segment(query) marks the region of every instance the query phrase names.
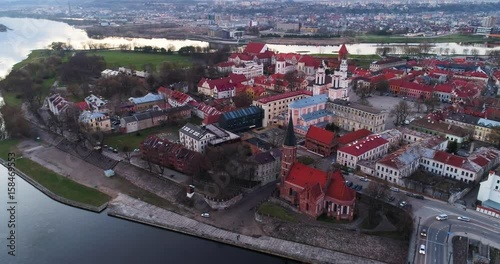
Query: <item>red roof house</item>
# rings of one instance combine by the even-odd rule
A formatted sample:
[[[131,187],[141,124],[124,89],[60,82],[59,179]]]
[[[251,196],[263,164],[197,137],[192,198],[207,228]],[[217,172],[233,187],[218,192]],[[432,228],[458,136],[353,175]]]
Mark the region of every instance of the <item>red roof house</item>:
[[[336,143],[335,138],[335,133],[326,129],[314,126],[310,126],[306,135],[305,147],[309,150],[319,154],[323,156],[329,156],[333,153]]]

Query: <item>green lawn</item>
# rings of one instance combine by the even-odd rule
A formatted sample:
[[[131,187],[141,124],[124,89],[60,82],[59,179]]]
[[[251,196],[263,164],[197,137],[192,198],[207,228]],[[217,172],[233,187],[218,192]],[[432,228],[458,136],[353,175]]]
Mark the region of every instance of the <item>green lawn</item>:
[[[59,196],[78,202],[95,206],[100,206],[111,199],[109,196],[94,189],[85,186],[64,177],[54,172],[27,158],[21,158],[21,153],[16,155],[15,167],[43,186]],[[16,140],[5,140],[0,142],[0,150],[1,152],[0,157],[6,159],[8,152],[13,151],[18,153],[20,152],[15,151],[15,146],[20,142]]]
[[[15,70],[20,68],[32,62],[34,62],[42,58],[48,57],[50,55],[50,51],[46,49],[42,49],[40,50],[34,50],[29,54],[27,58],[22,61],[18,63],[13,66],[13,70]]]
[[[5,104],[12,106],[21,106],[23,101],[22,98],[17,98],[18,94],[14,92],[12,92],[2,91],[2,94]]]
[[[459,34],[453,34],[445,36],[437,37],[415,37],[393,36],[366,35],[356,37],[356,41],[362,43],[418,43],[425,42],[434,43],[457,42],[484,42],[489,40],[485,39],[484,36],[463,35]]]
[[[201,124],[201,119],[194,117],[179,123],[179,125],[168,125],[164,127],[160,126],[138,131],[139,137],[136,132],[128,134],[121,134],[106,136],[103,143],[119,150],[123,149],[124,146],[129,146],[132,150],[139,147],[141,142],[145,139],[150,135],[158,134],[163,133],[171,133],[177,137],[178,135],[178,130],[186,123],[192,123],[197,125]]]
[[[130,51],[126,52],[122,51],[91,51],[87,53],[89,54],[103,56],[106,62],[108,68],[127,67],[133,66],[137,70],[143,70],[143,65],[150,63],[155,66],[158,71],[160,65],[164,62],[171,62],[178,63],[184,66],[189,66],[191,63],[189,57],[173,54],[169,55],[165,54],[155,54],[136,52]]]
[[[290,214],[283,208],[278,205],[269,202],[265,202],[259,207],[258,212],[261,214],[268,216],[274,217],[282,220],[294,222],[296,221],[294,217]]]

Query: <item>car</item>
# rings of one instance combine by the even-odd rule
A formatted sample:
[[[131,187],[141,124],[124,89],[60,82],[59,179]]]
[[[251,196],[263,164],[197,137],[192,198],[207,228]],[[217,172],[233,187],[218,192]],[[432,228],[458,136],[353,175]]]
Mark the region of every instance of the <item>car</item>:
[[[113,150],[114,153],[118,153],[118,151],[116,148],[114,149]]]
[[[355,190],[357,191],[361,191],[363,187],[360,185],[358,185]]]
[[[424,254],[425,256],[425,248],[426,250],[425,245],[422,244],[420,247],[419,252],[420,254]]]
[[[209,218],[210,216],[210,214],[208,213],[202,213],[201,216],[205,218]]]
[[[441,221],[447,220],[448,218],[449,217],[445,214],[441,214],[436,216],[436,220]]]
[[[390,190],[394,192],[399,192],[400,190],[399,189],[395,187],[391,187]]]
[[[360,185],[357,184],[355,184],[350,187],[350,188],[355,189]]]
[[[427,230],[426,229],[422,229],[420,233],[420,236],[423,237],[427,237]]]
[[[413,197],[417,199],[424,200],[424,196],[422,195],[414,195]]]
[[[114,149],[114,148],[110,146],[111,147],[108,147],[109,152],[110,151],[113,151]]]
[[[393,202],[395,199],[396,198],[392,196],[388,198],[389,203],[390,202]]]
[[[364,182],[368,182],[369,181],[366,177],[362,177],[361,176],[360,181]]]
[[[108,145],[104,144],[106,145],[103,145],[104,148],[108,148]]]
[[[140,152],[140,149],[134,149],[133,152]]]
[[[407,192],[406,195],[410,197],[413,197],[416,196],[412,193]]]
[[[408,205],[409,204],[405,201],[403,201],[399,203],[400,208],[401,207],[404,207]]]
[[[469,217],[459,216],[456,218],[461,221],[470,222],[471,220]]]
[[[353,186],[353,182],[347,181],[346,181],[345,185],[348,187],[352,187]]]

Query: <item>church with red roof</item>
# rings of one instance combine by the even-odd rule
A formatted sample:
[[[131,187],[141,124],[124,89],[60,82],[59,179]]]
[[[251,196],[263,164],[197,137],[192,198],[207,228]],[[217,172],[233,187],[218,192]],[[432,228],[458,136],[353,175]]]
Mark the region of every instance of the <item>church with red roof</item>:
[[[345,185],[345,181],[344,177],[339,170],[326,172],[303,164],[298,162],[296,158],[297,148],[296,139],[293,128],[293,124],[290,119],[282,149],[281,174],[281,180],[278,185],[280,192],[280,198],[296,207],[303,213],[315,218],[325,214],[330,217],[340,220],[341,219],[352,220],[354,216],[354,212],[356,197],[355,191]]]

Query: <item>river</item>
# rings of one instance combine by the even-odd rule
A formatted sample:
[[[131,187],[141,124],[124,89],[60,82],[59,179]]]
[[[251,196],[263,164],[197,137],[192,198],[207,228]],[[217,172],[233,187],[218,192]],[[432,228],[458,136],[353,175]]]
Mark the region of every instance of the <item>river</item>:
[[[8,235],[7,192],[7,168],[0,166],[0,202],[1,206],[0,225],[0,264],[16,264],[29,263],[44,264],[67,263],[178,263],[194,264],[205,263],[293,263],[280,258],[181,234],[112,217],[108,216],[105,212],[99,214],[71,207],[54,201],[20,178],[16,177],[16,230],[16,257],[8,255],[7,240]]]
[[[152,39],[138,38],[125,38],[111,37],[97,40],[89,38],[84,30],[75,28],[65,23],[41,19],[23,18],[14,18],[0,17],[0,24],[3,24],[12,29],[6,32],[0,32],[0,70],[0,78],[6,75],[13,65],[27,57],[31,50],[47,48],[50,43],[58,41],[69,43],[76,49],[84,49],[89,47],[88,43],[99,44],[105,44],[109,47],[117,47],[121,44],[131,45],[131,47],[148,45],[160,47],[167,47],[172,44],[176,49],[190,45],[204,47],[208,45],[208,42],[189,40],[171,40],[159,38]],[[278,52],[297,52],[330,54],[339,50],[340,46],[312,46],[290,45],[278,45],[270,44],[269,47]],[[464,49],[468,49],[469,51],[473,48],[479,51],[479,55],[483,55],[492,48],[487,48],[479,46],[462,46],[456,43],[436,43],[431,52],[440,53],[447,49],[451,52],[452,50],[459,54],[463,53]],[[377,47],[381,47],[381,45],[375,44],[348,44],[347,48],[350,54],[375,54]],[[402,44],[385,44],[382,46],[400,45]]]

